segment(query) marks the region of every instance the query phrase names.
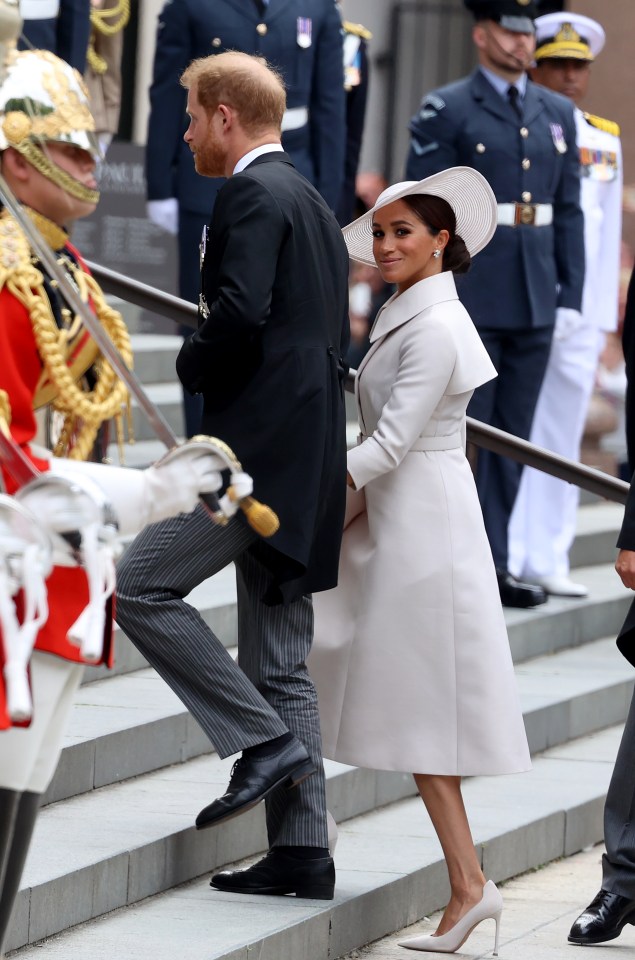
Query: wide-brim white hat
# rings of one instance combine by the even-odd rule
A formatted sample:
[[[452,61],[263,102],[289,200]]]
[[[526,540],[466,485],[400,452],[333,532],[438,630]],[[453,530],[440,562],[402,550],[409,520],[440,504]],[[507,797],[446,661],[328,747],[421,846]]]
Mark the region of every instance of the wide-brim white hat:
[[[407,181],[394,184],[383,191],[372,208],[359,218],[343,228],[343,234],[351,259],[369,265],[376,266],[372,250],[373,243],[372,224],[375,212],[388,204],[414,194],[426,194],[439,197],[447,201],[453,209],[456,219],[456,232],[464,241],[468,251],[472,257],[485,247],[494,234],[497,223],[497,204],[495,196],[488,182],[483,175],[471,167],[457,166],[445,170],[419,181]]]

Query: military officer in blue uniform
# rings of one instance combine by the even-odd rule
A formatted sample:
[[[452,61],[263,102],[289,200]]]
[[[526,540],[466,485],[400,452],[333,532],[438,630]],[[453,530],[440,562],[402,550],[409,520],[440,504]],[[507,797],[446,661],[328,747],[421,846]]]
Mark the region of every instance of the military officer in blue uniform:
[[[498,378],[476,391],[467,412],[473,417],[527,439],[549,355],[555,320],[579,315],[584,277],[584,226],[580,203],[579,163],[573,108],[569,100],[529,81],[525,72],[532,60],[535,45],[533,19],[537,12],[531,0],[463,0],[477,19],[472,33],[480,64],[472,75],[428,94],[410,125],[412,135],[406,177],[418,180],[449,166],[465,164],[478,169],[489,181],[499,202],[498,226],[495,236],[458,288],[498,371]],[[485,522],[499,578],[500,595],[504,605],[529,607],[546,601],[544,588],[515,580],[508,571],[508,524],[520,481],[521,467],[509,459],[479,450],[476,476]]]
[[[91,5],[90,0],[19,0],[20,12],[23,19],[22,37],[18,44],[18,49],[45,49],[52,52],[83,74],[85,67],[91,27],[90,21]]]
[[[185,299],[197,303],[199,292],[199,262],[197,253],[202,229],[209,222],[216,193],[224,181],[197,177],[191,153],[183,138],[186,125],[186,94],[178,79],[192,59],[231,50],[264,56],[283,75],[287,89],[287,109],[283,123],[283,146],[298,170],[314,184],[332,209],[336,209],[343,183],[345,159],[346,132],[342,26],[335,0],[216,0],[167,0],[159,18],[147,143],[146,162],[149,218],[178,236],[179,264],[179,293]],[[188,433],[198,432],[198,423],[187,424]]]

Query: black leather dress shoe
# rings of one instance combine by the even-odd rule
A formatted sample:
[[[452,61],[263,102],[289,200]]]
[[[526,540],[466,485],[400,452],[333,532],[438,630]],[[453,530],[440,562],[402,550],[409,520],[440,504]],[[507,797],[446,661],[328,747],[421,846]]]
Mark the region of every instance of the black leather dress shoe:
[[[525,583],[515,578],[507,571],[496,570],[502,605],[510,607],[529,608],[545,603],[547,599],[547,594],[543,588],[537,585]]]
[[[316,771],[316,766],[311,760],[305,747],[296,737],[276,752],[264,757],[243,756],[234,764],[226,793],[201,810],[196,819],[196,828],[200,829],[219,824],[251,809],[278,787],[286,783],[291,787],[296,786]]]
[[[333,858],[329,857],[317,859],[297,859],[273,848],[263,859],[250,867],[239,871],[224,871],[211,877],[210,885],[219,890],[229,892],[274,895],[284,895],[293,894],[297,897],[325,900],[333,900],[335,881],[335,870]]]
[[[586,909],[573,924],[568,937],[568,941],[573,944],[586,945],[596,944],[612,940],[619,936],[624,926],[628,924],[635,925],[635,901],[622,896],[601,890]]]

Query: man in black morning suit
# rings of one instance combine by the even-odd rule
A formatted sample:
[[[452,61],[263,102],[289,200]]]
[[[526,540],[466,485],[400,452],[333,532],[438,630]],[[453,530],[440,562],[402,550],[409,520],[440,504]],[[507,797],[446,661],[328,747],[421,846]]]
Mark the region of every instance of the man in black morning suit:
[[[278,513],[281,527],[268,541],[257,536],[238,513],[224,529],[213,525],[203,511],[152,527],[132,544],[118,571],[118,619],[131,639],[186,704],[223,758],[242,750],[225,795],[199,812],[197,827],[208,827],[248,810],[266,796],[270,852],[264,860],[245,871],[215,875],[211,885],[225,890],[286,894],[331,899],[336,875],[328,850],[324,778],[316,694],[304,664],[314,635],[310,592],[336,585],[345,500],[346,461],[343,357],[348,344],[348,256],[337,222],[317,190],[296,170],[279,142],[285,99],[283,81],[258,58],[229,52],[195,61],[183,76],[190,124],[185,136],[200,175],[229,177],[219,191],[202,248],[198,331],[185,341],[176,364],[184,388],[204,397],[203,431],[226,438],[254,480],[256,493]],[[192,606],[182,601],[192,588],[231,562],[236,564],[238,599],[238,667]]]
[[[456,287],[478,330],[498,372],[498,378],[476,391],[467,412],[473,417],[527,440],[549,354],[554,327],[580,313],[584,272],[583,218],[579,203],[579,164],[573,108],[568,99],[529,82],[524,69],[531,63],[535,44],[532,18],[536,13],[531,0],[464,0],[477,19],[472,33],[480,63],[472,75],[424,96],[419,113],[410,121],[411,143],[407,164],[407,178],[418,180],[455,164],[475,167],[489,180],[500,207],[496,235]],[[497,571],[502,602],[512,606],[533,606],[547,599],[542,587],[517,582],[507,571],[507,530],[522,471],[517,463],[486,451],[479,451],[476,478],[488,535]]]
[[[604,811],[604,835],[606,851],[602,859],[602,883],[600,891],[573,924],[568,937],[570,943],[585,945],[603,943],[617,938],[625,925],[635,924],[635,694],[630,707],[608,791]],[[635,589],[635,487],[632,480],[617,546],[620,548],[616,563],[616,570],[626,588]],[[617,639],[617,646],[629,662],[635,666],[635,602],[634,600]],[[627,405],[627,422],[635,419],[635,410]]]
[[[160,13],[150,99],[150,109],[146,154],[148,214],[153,221],[178,236],[180,297],[196,303],[199,292],[199,275],[193,251],[197,248],[203,226],[207,224],[222,179],[197,177],[190,152],[183,141],[185,94],[177,79],[193,59],[232,50],[263,56],[284,76],[288,103],[282,125],[282,144],[297,169],[314,184],[332,210],[336,209],[343,183],[346,142],[346,115],[341,17],[333,0],[168,0]],[[186,401],[186,423],[188,435],[198,430],[196,403]]]

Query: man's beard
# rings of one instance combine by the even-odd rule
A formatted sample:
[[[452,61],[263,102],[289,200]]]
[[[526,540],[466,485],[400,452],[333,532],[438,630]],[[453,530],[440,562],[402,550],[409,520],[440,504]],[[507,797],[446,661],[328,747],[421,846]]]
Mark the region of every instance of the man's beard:
[[[197,149],[194,156],[196,172],[200,175],[210,177],[225,177],[225,156],[221,146],[217,141],[210,139]]]

